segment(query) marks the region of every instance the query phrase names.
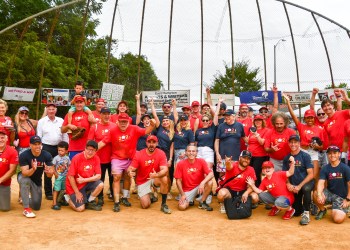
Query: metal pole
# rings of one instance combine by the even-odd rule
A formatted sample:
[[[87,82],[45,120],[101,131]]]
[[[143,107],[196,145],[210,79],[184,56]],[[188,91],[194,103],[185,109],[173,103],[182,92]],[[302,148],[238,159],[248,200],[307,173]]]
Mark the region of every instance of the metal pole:
[[[260,24],[262,40],[263,50],[264,65],[264,69],[265,85],[265,90],[267,90],[267,76],[266,61],[266,57],[265,42],[263,26],[262,22],[262,18],[260,9],[259,0],[256,0],[256,2],[258,10]]]
[[[145,10],[146,0],[144,0],[143,4],[142,17],[141,24],[140,37],[139,48],[138,63],[138,67],[137,84],[137,92],[139,92],[140,73],[141,54],[142,43],[143,31],[144,18]]]
[[[170,79],[171,63],[171,49],[172,33],[172,28],[173,12],[173,6],[174,0],[171,0],[171,5],[170,16],[169,33],[169,38],[168,55],[168,90],[170,90]]]
[[[111,29],[109,38],[108,49],[107,65],[106,74],[106,81],[108,84],[109,80],[109,68],[110,62],[111,48],[112,38],[113,34],[114,26],[115,17],[118,3],[118,0],[116,0],[114,8],[113,16],[111,25]]]
[[[233,30],[232,19],[231,4],[230,0],[228,0],[229,17],[230,21],[230,28],[231,46],[231,55],[232,67],[231,65],[232,71],[232,79],[233,97],[233,109],[235,106],[235,86],[234,82],[235,78],[235,72],[234,55],[233,38]]]
[[[203,58],[204,40],[204,33],[203,16],[203,0],[200,1],[201,9],[201,74],[200,91],[200,104],[202,104],[203,86]]]
[[[287,40],[283,39],[280,39],[274,46],[274,84],[273,82],[274,86],[275,86],[277,82],[276,81],[276,49],[278,45],[281,41],[283,42]]]

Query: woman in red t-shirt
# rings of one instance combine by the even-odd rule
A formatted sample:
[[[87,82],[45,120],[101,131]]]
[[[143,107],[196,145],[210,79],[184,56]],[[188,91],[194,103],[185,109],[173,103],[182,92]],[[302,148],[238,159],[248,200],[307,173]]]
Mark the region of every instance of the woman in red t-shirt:
[[[11,118],[5,115],[8,109],[8,107],[7,102],[1,99],[0,100],[0,129],[4,129],[6,133],[8,139],[7,140],[7,145],[11,145],[9,144],[13,141],[14,129],[13,123]]]

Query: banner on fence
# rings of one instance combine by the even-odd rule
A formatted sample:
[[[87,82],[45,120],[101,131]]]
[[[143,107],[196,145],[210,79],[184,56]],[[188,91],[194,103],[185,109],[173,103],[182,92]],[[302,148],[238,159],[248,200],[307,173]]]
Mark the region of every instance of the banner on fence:
[[[70,103],[75,94],[75,90],[73,89],[69,89],[47,88],[43,88],[41,92],[41,103],[44,104],[52,103],[56,105],[57,106],[70,106]],[[86,105],[94,105],[99,97],[100,97],[100,92],[102,92],[98,89],[88,89],[84,91],[84,94],[86,98]]]
[[[188,105],[190,105],[190,90],[162,90],[160,91],[143,91],[142,94],[142,101],[147,103],[150,101],[149,100],[153,99],[154,103],[156,109],[161,109],[164,102],[167,101],[171,102],[172,99],[175,99],[177,101],[177,105],[178,107],[182,107]]]
[[[256,91],[252,92],[241,92],[240,95],[240,102],[243,103],[273,103],[274,95],[273,91]],[[282,92],[278,91],[278,102],[280,103],[282,102],[282,98],[281,93]]]
[[[5,100],[11,100],[18,101],[31,102],[33,101],[36,90],[36,89],[19,88],[15,87],[5,87],[3,97],[1,97]]]
[[[312,92],[313,91],[303,91],[299,92],[282,92],[288,96],[291,104],[309,104],[311,100]],[[332,101],[336,101],[336,96],[334,92],[335,89],[325,89],[323,90],[319,90],[318,93],[315,98],[315,101],[322,101],[325,99],[329,99]],[[339,89],[336,90],[342,90],[346,92],[347,90],[343,88]]]

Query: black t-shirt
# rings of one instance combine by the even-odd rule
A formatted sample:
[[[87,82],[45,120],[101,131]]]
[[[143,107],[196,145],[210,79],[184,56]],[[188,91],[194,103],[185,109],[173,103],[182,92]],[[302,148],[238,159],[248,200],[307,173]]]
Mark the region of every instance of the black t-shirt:
[[[312,163],[310,155],[306,152],[300,151],[297,155],[293,155],[289,154],[283,159],[283,164],[282,171],[288,171],[289,169],[289,160],[290,156],[293,156],[295,160],[295,169],[294,174],[290,177],[289,178],[291,184],[294,185],[298,185],[306,178],[308,174],[307,170],[314,167]]]
[[[29,149],[20,154],[19,159],[19,163],[21,167],[24,166],[28,165],[30,170],[32,167],[32,160],[36,158],[37,164],[37,168],[35,172],[30,177],[33,182],[38,186],[42,186],[42,177],[44,170],[44,163],[48,166],[53,166],[52,159],[52,157],[50,153],[44,150],[42,150],[41,154],[37,157],[33,155],[31,150]]]
[[[321,169],[320,174],[320,179],[322,180],[326,180],[327,182],[327,188],[330,192],[335,194],[341,197],[342,198],[346,198],[348,193],[348,188],[347,184],[350,180],[350,168],[345,164],[343,163],[341,161],[337,167],[333,167],[329,164],[328,164]]]
[[[195,139],[197,142],[197,146],[200,147],[204,147],[206,146],[212,148],[210,149],[214,149],[214,145],[216,133],[217,125],[216,127],[213,123],[210,127],[206,128],[201,128],[197,130],[195,135]]]

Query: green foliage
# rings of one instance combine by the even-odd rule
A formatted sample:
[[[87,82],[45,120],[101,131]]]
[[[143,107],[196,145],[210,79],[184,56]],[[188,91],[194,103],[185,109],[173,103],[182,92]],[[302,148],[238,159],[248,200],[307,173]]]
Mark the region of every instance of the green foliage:
[[[246,60],[238,61],[234,66],[234,90],[233,92],[232,75],[232,67],[231,67],[225,63],[225,73],[218,72],[214,75],[214,79],[211,90],[212,93],[223,94],[230,94],[234,92],[236,96],[239,96],[240,92],[257,91],[261,89],[262,85],[262,80],[257,78],[257,75],[261,69],[257,68],[250,69],[249,64],[250,62]]]

